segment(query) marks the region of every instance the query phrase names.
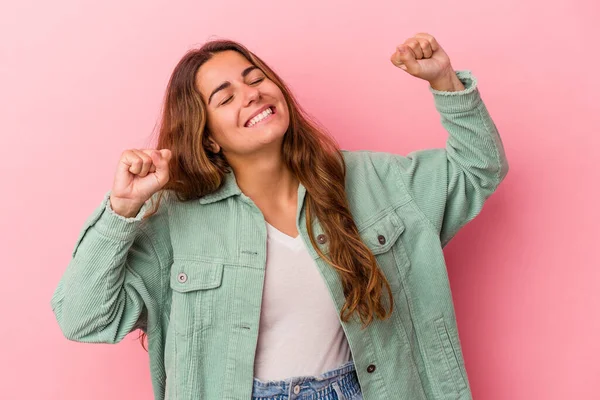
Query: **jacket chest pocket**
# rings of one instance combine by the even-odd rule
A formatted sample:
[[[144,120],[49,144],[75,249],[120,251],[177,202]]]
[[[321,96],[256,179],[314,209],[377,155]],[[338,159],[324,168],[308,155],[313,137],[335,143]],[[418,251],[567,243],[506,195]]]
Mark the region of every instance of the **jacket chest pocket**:
[[[178,259],[173,262],[170,273],[170,285],[172,292],[170,322],[175,333],[180,336],[190,336],[196,331],[211,326],[214,318],[215,299],[216,293],[222,282],[224,264],[196,260]]]
[[[391,287],[392,291],[396,291],[400,289],[400,281],[404,270],[408,267],[409,261],[401,237],[405,230],[405,226],[396,213],[392,211],[386,214],[382,217],[369,225],[360,229],[359,233],[364,242],[370,249],[374,255],[378,265],[385,275]]]

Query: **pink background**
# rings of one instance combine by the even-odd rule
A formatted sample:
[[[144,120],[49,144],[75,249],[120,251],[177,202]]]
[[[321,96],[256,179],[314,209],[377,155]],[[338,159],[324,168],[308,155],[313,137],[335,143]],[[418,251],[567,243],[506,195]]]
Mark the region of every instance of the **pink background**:
[[[133,333],[117,346],[71,343],[62,336],[49,306],[52,293],[68,262],[80,227],[111,185],[118,158],[123,149],[149,147],[168,77],[179,59],[188,48],[215,37],[239,39],[275,68],[290,85],[302,103],[349,149],[368,149],[404,153],[420,148],[443,147],[446,138],[426,83],[391,65],[389,58],[396,45],[418,32],[431,32],[449,54],[455,69],[470,69],[479,80],[481,94],[503,138],[512,171],[477,219],[462,230],[445,250],[467,368],[475,399],[597,399],[600,347],[600,263],[597,251],[599,214],[596,197],[600,181],[598,161],[600,140],[598,52],[600,6],[595,0],[416,2],[363,2],[306,0],[294,2],[213,1],[209,2],[83,1],[38,2],[21,0],[3,3],[0,13],[0,114],[2,125],[0,218],[4,281],[1,292],[2,399],[152,399],[147,355]]]

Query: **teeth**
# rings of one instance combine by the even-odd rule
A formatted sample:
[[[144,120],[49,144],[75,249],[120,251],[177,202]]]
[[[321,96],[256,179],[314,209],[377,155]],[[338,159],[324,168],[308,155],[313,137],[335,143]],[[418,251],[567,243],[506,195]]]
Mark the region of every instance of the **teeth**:
[[[259,122],[265,118],[269,115],[272,114],[272,111],[270,107],[264,111],[251,119],[248,123],[247,126],[250,127]]]

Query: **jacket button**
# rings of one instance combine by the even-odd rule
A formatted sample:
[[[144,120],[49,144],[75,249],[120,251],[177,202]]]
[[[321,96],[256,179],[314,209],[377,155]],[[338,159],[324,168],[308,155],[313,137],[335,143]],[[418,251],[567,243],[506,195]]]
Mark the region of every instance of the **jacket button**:
[[[185,283],[187,280],[187,276],[184,272],[178,274],[177,278],[180,283]]]
[[[386,239],[385,236],[381,235],[379,235],[378,238],[379,243],[382,245],[383,245],[386,243]]]
[[[376,368],[377,367],[373,364],[370,364],[367,368],[367,372],[370,373],[372,373]]]
[[[323,244],[327,242],[327,236],[323,234],[319,234],[317,237],[317,240],[319,244]]]

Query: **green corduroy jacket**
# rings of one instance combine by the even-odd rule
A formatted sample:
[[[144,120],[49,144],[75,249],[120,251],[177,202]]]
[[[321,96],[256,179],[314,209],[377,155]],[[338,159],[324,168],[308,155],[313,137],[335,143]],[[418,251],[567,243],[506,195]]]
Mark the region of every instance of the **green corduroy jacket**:
[[[266,223],[260,210],[239,188],[231,172],[220,189],[195,201],[179,202],[172,196],[164,196],[159,212],[147,219],[141,219],[151,202],[147,202],[136,217],[124,218],[110,209],[109,191],[81,229],[70,261],[53,294],[51,306],[64,337],[74,341],[90,343],[118,343],[135,328],[147,332],[152,383],[156,400],[251,399],[254,357],[257,343],[266,258]],[[442,249],[459,229],[475,217],[509,171],[500,136],[480,96],[475,77],[467,70],[455,71],[466,90],[445,93],[429,87],[442,123],[449,134],[445,148],[420,150],[405,156],[383,152],[343,151],[347,172],[346,187],[349,205],[363,241],[372,250],[393,291],[395,305],[392,317],[383,321],[377,319],[363,331],[357,317],[341,324],[348,339],[364,400],[405,399],[472,399],[470,387],[464,364],[447,273]],[[339,312],[345,300],[337,272],[319,257],[310,242],[305,223],[305,186],[298,187],[297,227]],[[323,233],[317,219],[313,223],[315,237]],[[317,241],[327,255],[327,239]]]

